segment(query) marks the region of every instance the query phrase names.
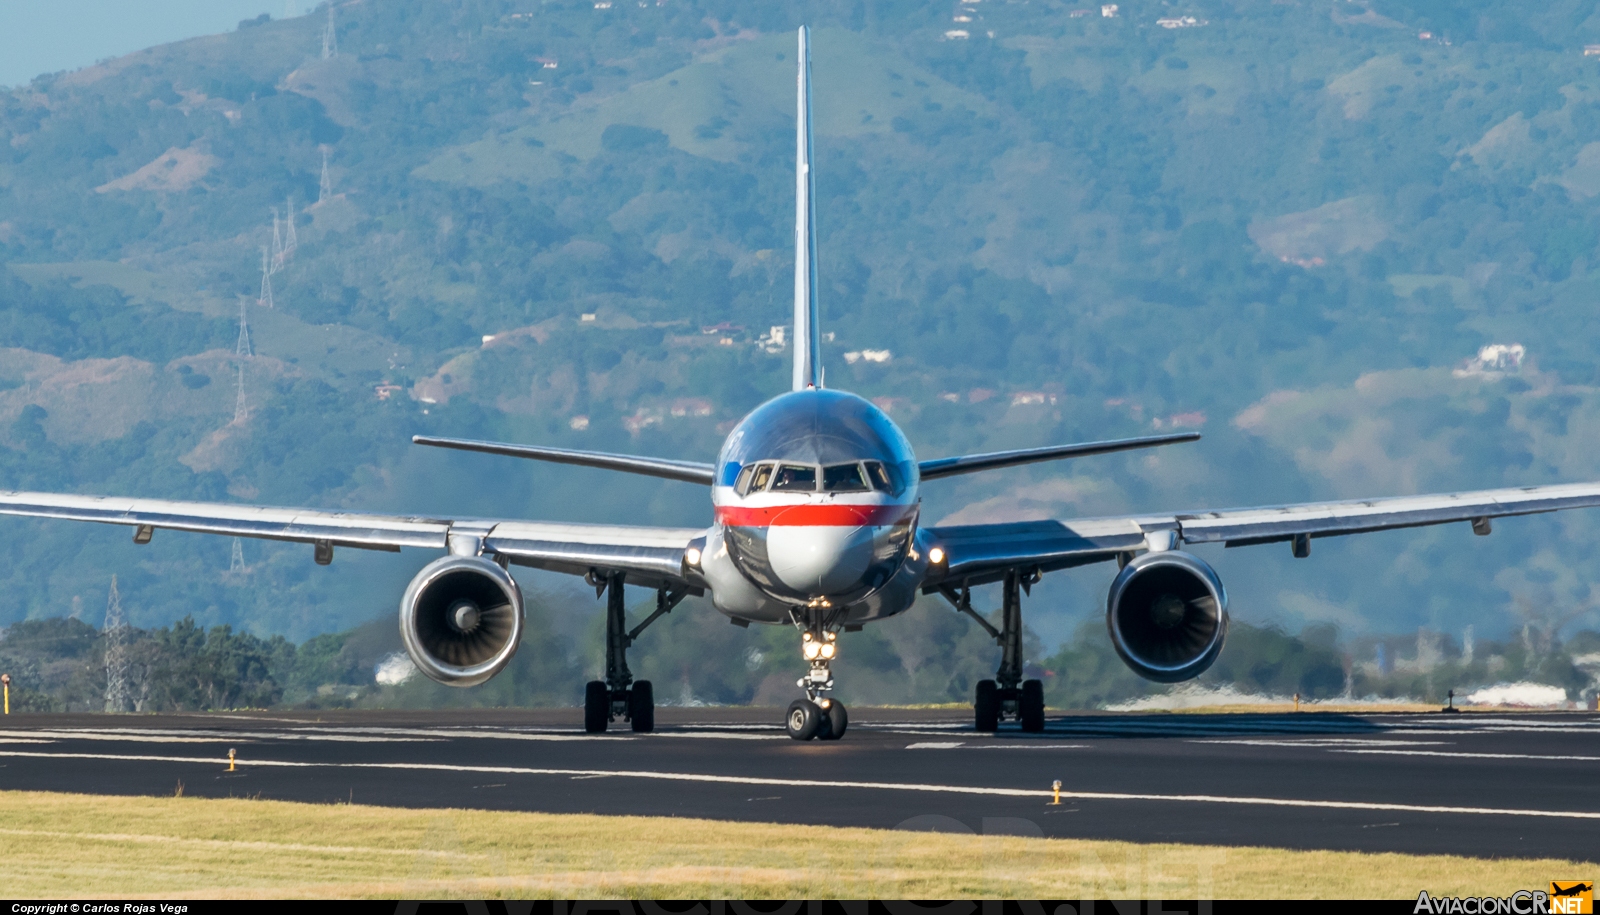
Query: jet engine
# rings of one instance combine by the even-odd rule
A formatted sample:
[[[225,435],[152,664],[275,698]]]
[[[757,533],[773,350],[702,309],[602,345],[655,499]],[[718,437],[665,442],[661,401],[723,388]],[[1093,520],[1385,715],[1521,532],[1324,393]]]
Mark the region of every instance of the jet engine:
[[[1212,567],[1194,555],[1180,551],[1148,552],[1129,563],[1114,579],[1108,597],[1107,624],[1114,647],[1124,662],[1136,673],[1149,680],[1168,683],[1192,679],[1207,670],[1219,655],[1227,630],[1227,599],[1222,584]]]
[[[520,642],[524,618],[524,605],[520,589],[514,579],[496,563],[478,557],[446,556],[425,566],[409,584],[400,606],[400,629],[408,654],[418,669],[435,681],[457,687],[475,686],[491,678],[510,661]]]

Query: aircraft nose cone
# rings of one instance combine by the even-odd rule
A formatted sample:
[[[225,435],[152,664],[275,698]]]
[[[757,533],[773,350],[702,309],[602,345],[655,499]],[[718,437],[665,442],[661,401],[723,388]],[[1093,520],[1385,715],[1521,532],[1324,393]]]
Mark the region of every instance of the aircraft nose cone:
[[[873,543],[871,529],[860,523],[851,526],[785,525],[781,514],[774,518],[767,536],[768,555],[773,571],[783,584],[799,592],[821,596],[845,593],[859,586],[872,561]]]

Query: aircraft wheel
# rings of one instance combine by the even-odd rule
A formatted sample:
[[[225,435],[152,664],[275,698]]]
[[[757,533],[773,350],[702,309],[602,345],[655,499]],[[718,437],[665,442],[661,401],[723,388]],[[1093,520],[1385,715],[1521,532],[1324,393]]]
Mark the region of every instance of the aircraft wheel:
[[[823,740],[836,740],[842,737],[848,727],[848,713],[843,703],[836,700],[825,700],[827,704],[822,716],[825,727],[818,732],[817,738]]]
[[[610,696],[608,686],[602,681],[591,681],[586,684],[585,695],[585,731],[589,733],[601,733],[606,732],[610,718]]]
[[[1035,679],[1023,681],[1021,689],[1020,708],[1021,729],[1025,732],[1038,733],[1044,731],[1044,702],[1042,681]]]
[[[640,680],[633,683],[629,692],[629,712],[633,731],[643,733],[653,732],[654,722],[653,687],[650,681]]]
[[[993,732],[997,730],[999,720],[1000,702],[997,692],[997,683],[993,680],[980,680],[976,685],[974,709],[975,709],[975,730],[982,732]]]
[[[817,705],[806,699],[795,700],[789,707],[785,719],[786,731],[791,738],[802,741],[809,740],[817,736],[823,725],[823,712]]]

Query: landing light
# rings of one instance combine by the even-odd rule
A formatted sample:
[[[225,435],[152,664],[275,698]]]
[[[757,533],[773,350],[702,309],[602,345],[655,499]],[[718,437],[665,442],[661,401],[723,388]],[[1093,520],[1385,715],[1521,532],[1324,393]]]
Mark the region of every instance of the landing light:
[[[702,556],[701,549],[691,546],[685,550],[684,559],[687,564],[691,566],[697,566],[701,563]]]
[[[943,563],[945,559],[945,552],[942,548],[935,546],[930,549],[928,553],[928,558],[931,565],[938,565]]]
[[[821,644],[820,649],[821,657],[825,659],[832,659],[836,653],[836,647],[832,642]]]
[[[824,646],[807,638],[802,645],[802,654],[804,659],[808,661],[817,659],[822,652]]]

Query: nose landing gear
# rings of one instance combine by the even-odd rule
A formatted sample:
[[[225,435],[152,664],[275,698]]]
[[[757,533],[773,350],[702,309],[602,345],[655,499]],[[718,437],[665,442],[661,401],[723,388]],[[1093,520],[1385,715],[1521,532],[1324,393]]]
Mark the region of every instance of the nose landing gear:
[[[841,738],[848,725],[848,715],[844,704],[821,693],[833,690],[834,682],[830,668],[831,662],[837,655],[837,632],[822,623],[813,623],[802,630],[801,656],[811,665],[807,675],[797,680],[797,686],[805,690],[806,698],[791,703],[785,718],[786,732],[795,740],[813,739],[834,740]]]

